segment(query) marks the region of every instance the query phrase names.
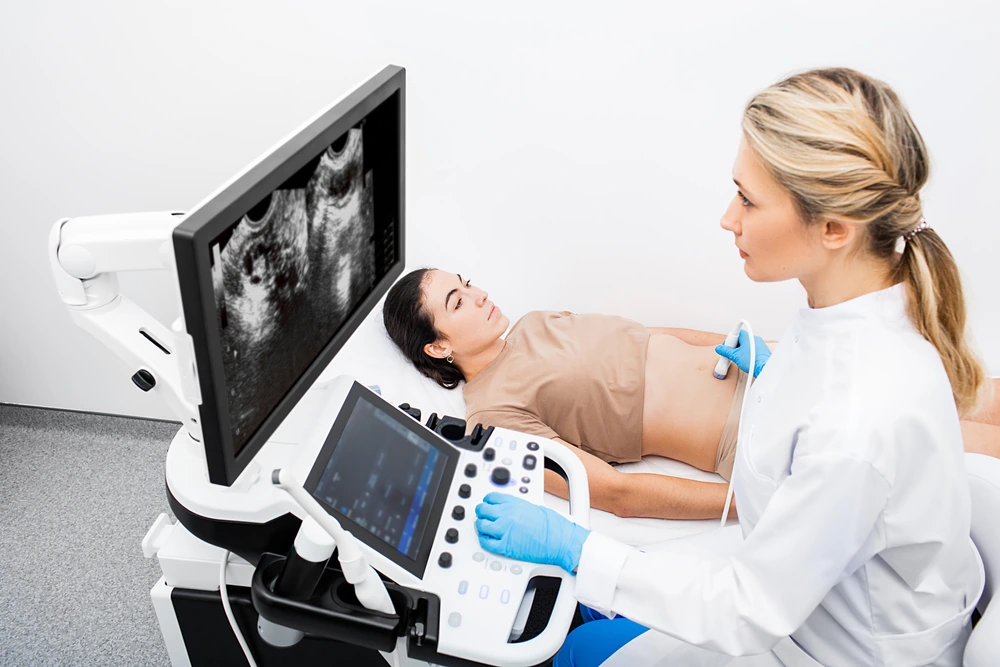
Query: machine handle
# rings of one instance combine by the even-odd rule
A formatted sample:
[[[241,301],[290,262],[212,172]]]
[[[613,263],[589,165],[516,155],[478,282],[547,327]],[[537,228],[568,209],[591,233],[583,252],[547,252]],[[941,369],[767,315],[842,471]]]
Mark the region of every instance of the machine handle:
[[[577,524],[589,529],[590,503],[589,485],[586,470],[581,460],[567,448],[557,443],[545,447],[545,457],[553,461],[562,468],[565,473],[569,490],[569,515]]]

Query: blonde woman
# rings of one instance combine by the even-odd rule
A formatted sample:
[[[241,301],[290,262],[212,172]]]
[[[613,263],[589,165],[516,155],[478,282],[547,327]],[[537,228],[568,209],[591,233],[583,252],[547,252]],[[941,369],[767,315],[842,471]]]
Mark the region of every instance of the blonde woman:
[[[732,478],[744,541],[725,556],[681,542],[647,554],[585,529],[547,509],[504,494],[489,494],[477,508],[477,528],[483,548],[515,558],[559,565],[576,574],[576,593],[588,621],[570,634],[554,665],[959,665],[984,579],[982,564],[970,539],[970,497],[964,465],[960,416],[975,410],[985,374],[965,342],[965,306],[957,268],[944,242],[923,216],[920,193],[928,177],[927,150],[906,109],[888,85],[850,69],[823,69],[791,76],[754,96],[745,109],[734,175],[737,191],[723,218],[753,281],[800,280],[809,298],[751,388]]]

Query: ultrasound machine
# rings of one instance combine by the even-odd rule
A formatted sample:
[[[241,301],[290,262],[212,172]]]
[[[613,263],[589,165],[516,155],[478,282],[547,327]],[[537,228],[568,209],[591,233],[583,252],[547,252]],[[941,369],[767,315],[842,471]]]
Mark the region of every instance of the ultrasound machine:
[[[162,513],[142,542],[143,553],[157,558],[163,574],[150,593],[172,665],[535,665],[547,662],[563,642],[576,610],[573,578],[558,568],[513,560],[481,550],[474,527],[475,506],[492,490],[543,503],[543,470],[552,468],[570,484],[570,519],[588,525],[589,494],[584,466],[569,450],[545,439],[433,413],[423,424],[419,408],[392,404],[348,376],[317,382],[324,369],[404,269],[405,70],[391,65],[314,118],[188,213],[170,212],[82,217],[58,221],[49,235],[49,258],[58,289],[74,320],[125,360],[135,389],[162,397],[182,423],[167,452],[165,478],[171,518]],[[168,328],[119,293],[118,271],[163,270],[176,275],[182,315]]]

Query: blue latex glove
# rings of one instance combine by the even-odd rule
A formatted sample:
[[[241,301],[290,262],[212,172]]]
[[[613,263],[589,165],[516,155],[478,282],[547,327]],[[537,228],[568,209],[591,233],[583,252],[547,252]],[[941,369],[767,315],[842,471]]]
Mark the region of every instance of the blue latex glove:
[[[724,344],[716,347],[715,352],[735,363],[744,372],[749,373],[750,344],[749,335],[745,329],[741,329],[736,347],[728,347]],[[764,340],[759,336],[755,336],[755,366],[753,376],[757,377],[771,355],[771,352]]]
[[[591,532],[550,509],[507,494],[493,492],[486,495],[483,502],[476,507],[476,527],[481,546],[486,550],[519,560],[544,564],[558,565],[572,574],[578,566],[584,542]]]

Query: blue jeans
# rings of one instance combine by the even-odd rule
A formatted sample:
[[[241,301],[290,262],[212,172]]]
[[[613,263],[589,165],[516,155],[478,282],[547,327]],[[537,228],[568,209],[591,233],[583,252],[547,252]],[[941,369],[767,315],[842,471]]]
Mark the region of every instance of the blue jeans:
[[[553,660],[553,667],[598,667],[622,647],[649,629],[623,617],[610,619],[581,604],[580,608],[584,623],[569,634],[562,647]]]

